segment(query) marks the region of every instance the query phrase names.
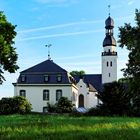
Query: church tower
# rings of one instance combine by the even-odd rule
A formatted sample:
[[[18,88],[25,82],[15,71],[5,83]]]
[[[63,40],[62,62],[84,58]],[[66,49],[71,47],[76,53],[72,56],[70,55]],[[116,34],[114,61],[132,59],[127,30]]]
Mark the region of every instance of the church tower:
[[[117,58],[116,45],[116,41],[114,37],[113,38],[113,33],[114,23],[113,19],[110,17],[110,13],[109,16],[107,19],[106,18],[105,25],[106,35],[104,40],[103,43],[102,61],[102,84],[106,83],[110,83],[114,81],[117,81]]]

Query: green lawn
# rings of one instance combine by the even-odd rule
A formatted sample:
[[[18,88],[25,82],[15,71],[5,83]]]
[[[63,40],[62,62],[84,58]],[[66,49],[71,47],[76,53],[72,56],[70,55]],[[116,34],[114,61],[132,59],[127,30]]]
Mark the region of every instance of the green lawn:
[[[0,140],[139,140],[140,138],[140,118],[133,118],[101,117],[74,117],[66,116],[38,115],[11,115],[9,116],[0,116]]]

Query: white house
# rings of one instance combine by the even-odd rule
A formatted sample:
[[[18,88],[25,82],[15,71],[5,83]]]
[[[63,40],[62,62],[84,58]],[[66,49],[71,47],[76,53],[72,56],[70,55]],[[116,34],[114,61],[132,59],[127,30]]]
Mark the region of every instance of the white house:
[[[115,49],[116,45],[116,42],[113,36],[113,33],[114,23],[113,19],[109,16],[105,22],[106,35],[104,40],[103,43],[102,62],[102,74],[87,74],[83,75],[82,80],[79,76],[72,77],[67,71],[56,64],[51,60],[49,54],[48,60],[47,60],[36,65],[21,72],[19,77],[16,83],[13,83],[14,87],[14,94],[15,96],[19,95],[24,96],[29,100],[32,105],[33,110],[32,111],[38,112],[42,112],[46,110],[47,105],[48,101],[50,104],[54,104],[63,96],[68,98],[78,108],[80,107],[89,108],[94,107],[98,104],[98,100],[96,96],[102,89],[102,84],[112,82],[117,80],[117,53]]]

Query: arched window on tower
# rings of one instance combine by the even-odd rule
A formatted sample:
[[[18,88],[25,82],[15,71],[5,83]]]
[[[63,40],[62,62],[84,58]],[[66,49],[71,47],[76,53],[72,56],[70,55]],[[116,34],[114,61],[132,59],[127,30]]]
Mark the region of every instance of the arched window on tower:
[[[107,68],[109,66],[109,62],[107,60]]]
[[[112,68],[112,62],[111,60],[110,65]]]

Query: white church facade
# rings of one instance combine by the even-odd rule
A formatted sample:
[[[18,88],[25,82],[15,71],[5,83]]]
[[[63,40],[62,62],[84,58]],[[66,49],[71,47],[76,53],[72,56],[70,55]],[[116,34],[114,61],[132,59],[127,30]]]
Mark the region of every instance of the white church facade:
[[[113,36],[113,33],[114,23],[113,19],[109,16],[105,22],[106,34],[105,38],[103,42],[103,52],[101,53],[102,59],[102,74],[86,74],[81,78],[77,76],[73,77],[64,69],[55,63],[48,57],[48,60],[47,60],[29,68],[21,72],[16,83],[13,83],[14,87],[14,96],[18,96],[18,95],[26,97],[32,105],[33,110],[31,111],[38,112],[44,112],[47,106],[47,103],[53,104],[57,103],[57,102],[62,96],[67,98],[72,101],[76,108],[83,107],[88,109],[89,108],[96,107],[97,104],[98,106],[98,99],[95,95],[102,91],[102,87],[104,83],[109,83],[117,80],[117,53],[115,49],[116,47],[116,42]]]

